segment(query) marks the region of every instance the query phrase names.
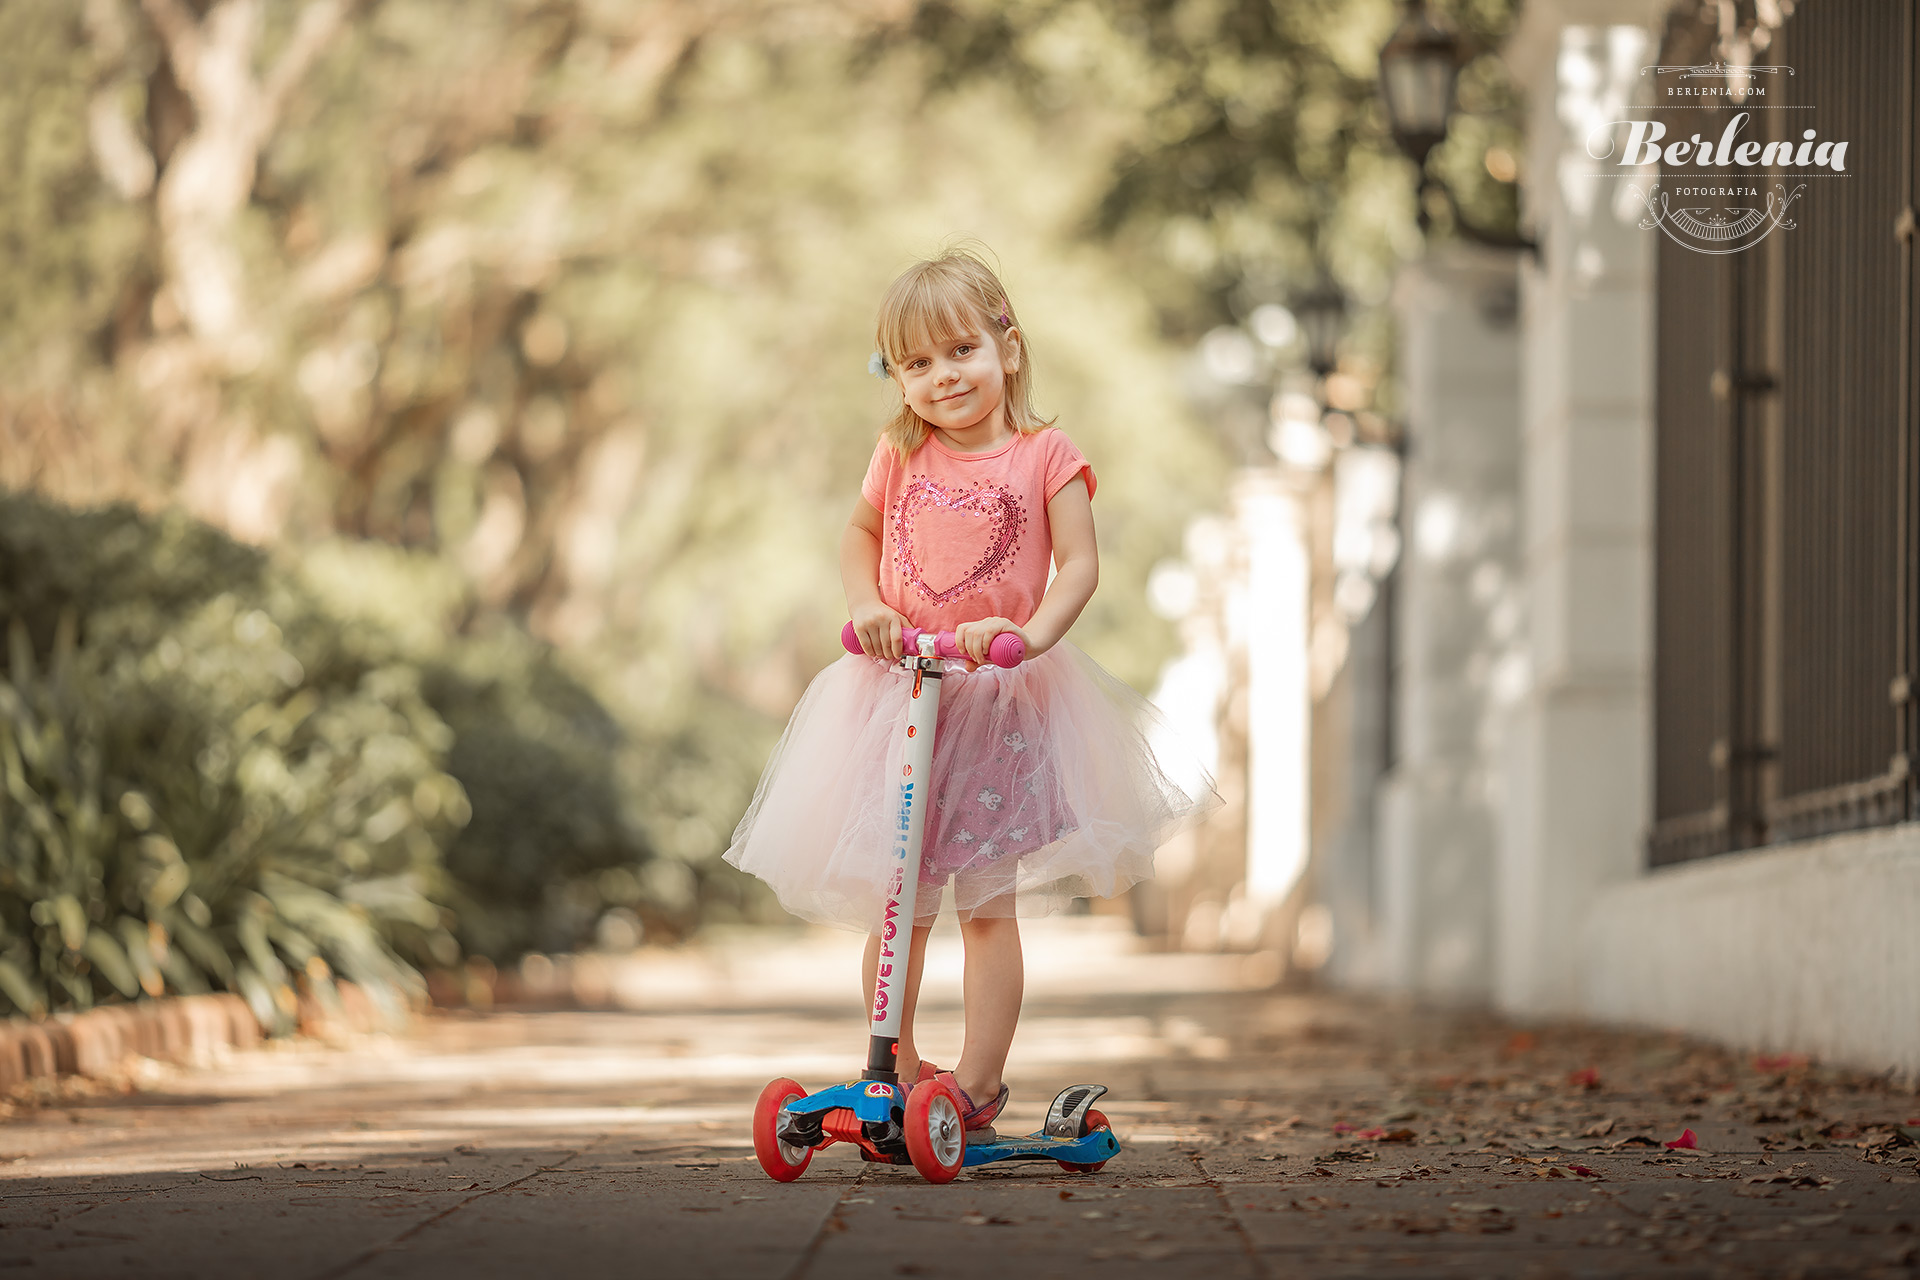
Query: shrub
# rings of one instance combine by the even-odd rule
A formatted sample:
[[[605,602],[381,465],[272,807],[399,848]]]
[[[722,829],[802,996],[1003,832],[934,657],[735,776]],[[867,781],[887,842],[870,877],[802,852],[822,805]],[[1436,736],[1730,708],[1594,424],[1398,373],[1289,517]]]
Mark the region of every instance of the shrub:
[[[418,967],[455,965],[467,950],[506,959],[531,946],[571,947],[590,935],[605,895],[585,895],[611,871],[638,872],[648,852],[625,818],[613,764],[622,736],[605,709],[534,640],[502,624],[463,639],[434,617],[434,570],[399,552],[338,545],[314,553],[314,565],[282,564],[174,513],[150,518],[123,507],[76,513],[24,496],[0,495],[0,616],[8,635],[8,667],[0,697],[0,998],[23,1013],[86,1006],[104,998],[223,987],[242,992],[267,1025],[286,1025],[301,983],[327,999],[335,973],[361,983],[391,1007],[419,993]],[[340,579],[352,580],[363,608],[343,604]]]

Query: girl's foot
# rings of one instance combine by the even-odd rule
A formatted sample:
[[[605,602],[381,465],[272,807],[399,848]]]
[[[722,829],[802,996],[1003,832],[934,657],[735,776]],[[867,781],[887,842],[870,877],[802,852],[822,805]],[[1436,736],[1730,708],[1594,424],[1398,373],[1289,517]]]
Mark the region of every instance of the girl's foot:
[[[961,1100],[963,1127],[983,1142],[995,1141],[997,1136],[992,1128],[992,1123],[1007,1105],[1010,1095],[1008,1087],[1003,1083],[994,1097],[983,1105],[977,1103],[958,1083],[950,1072],[938,1072],[937,1077],[947,1084]]]
[[[923,1060],[909,1070],[906,1063],[901,1064],[898,1076],[910,1089],[912,1085],[934,1078],[940,1069],[929,1062]]]

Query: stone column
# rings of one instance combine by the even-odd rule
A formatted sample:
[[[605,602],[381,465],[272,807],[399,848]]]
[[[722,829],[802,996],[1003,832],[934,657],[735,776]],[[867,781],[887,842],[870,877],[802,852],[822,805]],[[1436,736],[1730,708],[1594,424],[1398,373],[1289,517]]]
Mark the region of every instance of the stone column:
[[[1587,949],[1581,932],[1597,890],[1636,874],[1648,808],[1650,758],[1652,240],[1618,182],[1592,176],[1603,166],[1585,153],[1585,137],[1595,125],[1621,117],[1656,47],[1644,26],[1629,22],[1568,23],[1571,8],[1590,18],[1610,6],[1547,1],[1517,35],[1508,55],[1530,90],[1528,212],[1545,254],[1522,272],[1524,492],[1529,676],[1512,718],[1500,850],[1496,999],[1503,1008],[1526,1014],[1572,1014],[1582,1010]],[[1613,5],[1616,13],[1643,12],[1648,5]]]
[[[1402,508],[1405,537],[1394,626],[1396,760],[1378,794],[1380,977],[1386,988],[1463,1001],[1488,998],[1492,976],[1493,869],[1498,731],[1495,699],[1512,678],[1508,653],[1520,630],[1517,348],[1514,324],[1514,256],[1442,246],[1401,276],[1397,302],[1408,438]]]

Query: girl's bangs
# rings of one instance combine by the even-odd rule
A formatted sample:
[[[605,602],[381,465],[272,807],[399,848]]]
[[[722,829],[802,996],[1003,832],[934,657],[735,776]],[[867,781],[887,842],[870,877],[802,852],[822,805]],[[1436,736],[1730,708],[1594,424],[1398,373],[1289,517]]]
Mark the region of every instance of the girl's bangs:
[[[889,364],[897,364],[910,351],[924,345],[934,345],[978,331],[983,320],[976,305],[951,283],[929,279],[923,276],[888,299],[879,327],[879,344]]]

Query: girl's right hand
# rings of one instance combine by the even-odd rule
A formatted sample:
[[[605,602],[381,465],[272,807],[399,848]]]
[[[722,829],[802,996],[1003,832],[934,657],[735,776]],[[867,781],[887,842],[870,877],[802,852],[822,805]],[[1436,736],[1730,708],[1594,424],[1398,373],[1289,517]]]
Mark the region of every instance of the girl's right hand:
[[[852,624],[865,654],[897,661],[903,654],[902,629],[909,624],[903,616],[876,600],[872,604],[863,605],[852,610]]]

